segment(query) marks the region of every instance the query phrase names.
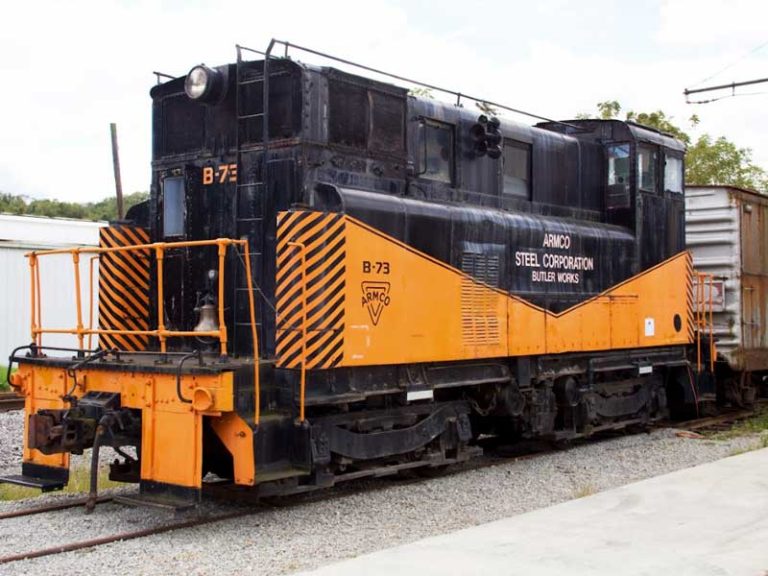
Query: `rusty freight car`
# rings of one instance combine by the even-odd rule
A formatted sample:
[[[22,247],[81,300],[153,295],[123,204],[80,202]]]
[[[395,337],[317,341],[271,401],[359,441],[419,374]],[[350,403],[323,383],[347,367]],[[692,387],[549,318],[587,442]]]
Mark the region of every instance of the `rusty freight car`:
[[[687,186],[685,195],[686,217],[686,242],[693,255],[694,268],[710,276],[701,282],[696,300],[700,306],[711,307],[716,348],[716,371],[720,381],[725,383],[720,392],[721,398],[740,405],[753,402],[768,373],[768,328],[766,315],[768,303],[768,197],[753,191],[730,186]]]

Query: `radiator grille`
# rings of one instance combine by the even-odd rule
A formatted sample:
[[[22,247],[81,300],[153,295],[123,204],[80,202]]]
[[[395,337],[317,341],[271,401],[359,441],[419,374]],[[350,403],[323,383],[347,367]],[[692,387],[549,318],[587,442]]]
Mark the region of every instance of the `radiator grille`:
[[[464,344],[470,346],[498,344],[500,336],[500,328],[496,305],[498,298],[494,291],[489,290],[487,286],[498,286],[499,280],[499,256],[477,253],[463,252],[461,265],[462,271],[471,276],[462,279],[461,299],[462,333]]]

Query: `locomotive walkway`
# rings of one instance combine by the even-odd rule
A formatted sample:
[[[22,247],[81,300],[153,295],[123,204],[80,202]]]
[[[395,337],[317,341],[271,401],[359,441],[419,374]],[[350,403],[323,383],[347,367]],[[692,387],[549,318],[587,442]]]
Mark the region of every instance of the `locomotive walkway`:
[[[308,573],[314,576],[393,575],[499,574],[528,576],[551,575],[650,575],[673,574],[677,576],[735,575],[768,576],[768,452],[767,448],[650,479],[529,513],[392,548],[323,567]]]

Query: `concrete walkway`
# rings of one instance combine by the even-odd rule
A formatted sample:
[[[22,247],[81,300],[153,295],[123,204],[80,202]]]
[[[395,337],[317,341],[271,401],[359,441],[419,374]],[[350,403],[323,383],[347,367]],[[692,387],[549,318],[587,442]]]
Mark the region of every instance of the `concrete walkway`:
[[[768,576],[768,448],[631,484],[584,498],[487,524],[381,551],[323,567],[308,573],[317,576],[373,575],[404,576],[489,574],[531,576],[624,575],[683,576],[735,575]]]

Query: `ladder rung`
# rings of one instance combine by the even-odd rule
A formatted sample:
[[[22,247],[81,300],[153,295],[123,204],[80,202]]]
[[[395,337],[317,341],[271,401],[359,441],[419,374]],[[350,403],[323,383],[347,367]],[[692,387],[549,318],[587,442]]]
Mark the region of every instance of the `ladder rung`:
[[[237,152],[241,155],[262,153],[263,149],[260,143],[250,146],[246,145],[241,145]]]
[[[238,218],[237,217],[236,222],[240,223],[241,222],[259,222],[263,221],[263,218],[259,217],[255,217],[253,218]]]
[[[238,84],[240,86],[263,82],[263,78],[259,77],[260,78],[245,80],[239,81]]]
[[[238,120],[241,120],[255,118],[259,117],[259,118],[264,116],[264,112],[260,113],[245,115],[238,116]]]

